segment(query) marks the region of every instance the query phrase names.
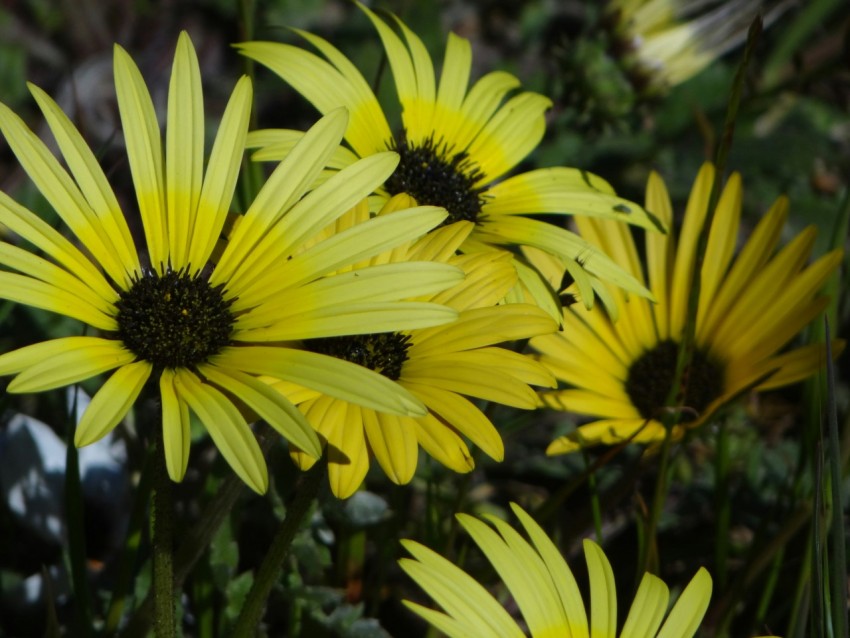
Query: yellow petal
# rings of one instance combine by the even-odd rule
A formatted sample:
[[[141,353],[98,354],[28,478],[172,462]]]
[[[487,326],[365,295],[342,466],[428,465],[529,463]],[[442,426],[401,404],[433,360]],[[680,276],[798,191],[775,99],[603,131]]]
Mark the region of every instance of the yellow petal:
[[[619,638],[643,638],[655,636],[665,615],[669,598],[669,591],[665,583],[652,574],[645,573],[630,609],[621,634]]]
[[[210,279],[212,286],[231,281],[235,272],[255,250],[257,245],[283,215],[287,213],[287,233],[295,231],[288,230],[299,218],[290,219],[292,207],[313,184],[315,179],[342,138],[348,119],[347,112],[339,109],[322,118],[306,132],[292,151],[278,166],[265,183],[229,239],[227,246]],[[304,234],[292,238],[293,244],[305,240]],[[330,221],[323,218],[317,221],[320,228]]]
[[[700,234],[702,233],[715,173],[713,165],[707,163],[702,166],[692,187],[685,214],[674,267],[670,296],[670,336],[675,340],[681,336],[685,323],[689,295],[692,285],[696,245]]]
[[[472,349],[539,335],[551,334],[554,323],[551,317],[537,307],[527,304],[508,304],[503,306],[488,308],[475,308],[463,311],[455,322],[446,325],[419,331],[413,337],[413,341],[416,357],[425,357],[447,352]]]
[[[168,250],[163,162],[160,131],[151,97],[136,65],[123,48],[115,44],[114,51],[114,71],[116,91],[129,162],[145,233],[146,241],[152,266],[161,272],[168,263]]]
[[[341,499],[348,498],[358,490],[368,472],[370,461],[363,426],[364,415],[360,407],[328,396],[322,396],[305,407],[305,415],[326,440],[329,482],[333,494]]]
[[[202,268],[207,262],[220,235],[230,207],[242,160],[243,153],[236,150],[244,148],[251,109],[252,94],[251,83],[247,77],[243,76],[236,85],[225,109],[212,149],[198,204],[198,210],[191,239],[188,261],[196,269]]]
[[[541,394],[541,399],[544,405],[561,410],[613,419],[632,419],[639,418],[638,412],[625,393],[620,397],[615,398],[597,393],[594,389],[590,390],[576,389],[567,389],[554,392],[545,392]]]
[[[115,309],[113,305],[102,298],[89,286],[72,274],[51,262],[12,244],[0,243],[0,263],[29,276],[39,280],[77,297],[82,301],[105,314],[115,314]]]
[[[468,84],[471,69],[472,55],[470,41],[449,31],[436,100],[433,124],[434,130],[445,131],[448,124],[461,109]],[[447,131],[447,139],[455,139],[452,131]]]
[[[130,276],[140,272],[140,265],[137,252],[123,213],[111,187],[97,159],[76,128],[53,100],[37,86],[30,84],[29,88],[42,111],[66,162],[83,195],[103,226],[106,235],[115,246],[117,253],[125,268],[125,277],[116,281],[121,285],[128,286],[130,282]]]
[[[703,322],[697,326],[698,331],[697,336],[713,334],[739,300],[742,294],[769,260],[780,238],[788,213],[788,199],[781,196],[759,222],[728,272],[720,289],[715,296]]]
[[[210,363],[223,367],[232,368],[252,374],[269,376],[303,385],[327,395],[380,411],[409,416],[419,416],[427,413],[424,405],[398,384],[375,372],[352,363],[329,356],[289,348],[258,346],[254,347],[230,347],[210,358]]]
[[[235,45],[239,52],[269,68],[313,104],[323,115],[339,107],[346,107],[351,114],[351,122],[346,134],[346,139],[361,157],[385,150],[387,141],[392,139],[391,131],[379,103],[368,83],[357,69],[338,49],[322,38],[297,29],[294,31],[305,38],[323,54],[330,64],[316,55],[299,47],[269,42],[252,42]]]
[[[651,298],[650,292],[631,274],[627,272],[588,242],[573,233],[557,226],[529,218],[501,216],[496,220],[485,220],[479,224],[473,236],[494,245],[526,245],[533,246],[558,256],[566,260],[581,260],[582,266],[587,272],[600,279],[644,297]],[[582,296],[586,303],[593,299],[592,291],[580,290]]]
[[[670,339],[669,314],[669,304],[670,288],[669,275],[672,271],[675,246],[672,227],[672,205],[664,183],[660,176],[654,171],[649,176],[646,189],[646,208],[657,217],[664,226],[669,229],[667,234],[650,233],[646,234],[646,250],[647,272],[650,290],[658,302],[651,307],[659,340]]]
[[[89,259],[64,237],[39,217],[20,205],[0,190],[0,222],[47,254],[95,291],[103,299],[111,303],[119,299],[115,289],[109,284],[100,271]]]
[[[677,600],[666,621],[658,634],[657,638],[691,638],[699,627],[710,602],[712,590],[712,580],[706,569],[701,567]]]
[[[236,257],[241,263],[229,281],[234,290],[248,287],[264,274],[266,270],[289,256],[303,242],[307,241],[325,226],[334,221],[371,192],[391,174],[398,162],[398,156],[394,153],[381,153],[362,160],[336,174],[307,195],[290,209],[280,222],[267,229],[256,245]],[[247,217],[236,230],[237,234],[247,221]]]
[[[489,120],[469,147],[467,151],[471,160],[476,163],[483,176],[476,185],[483,185],[500,177],[522,161],[540,143],[546,128],[544,113],[551,107],[552,103],[550,99],[542,95],[529,92],[524,92],[509,99]]]
[[[115,281],[124,282],[126,275],[124,264],[104,226],[91,208],[76,184],[46,146],[24,123],[20,118],[0,102],[0,127],[9,145],[40,192],[67,225]]]
[[[197,56],[188,34],[184,30],[179,36],[173,63],[169,87],[166,135],[166,215],[171,264],[175,269],[180,270],[188,265],[190,241],[195,231],[194,227],[203,176],[204,148],[204,110],[200,71]],[[195,264],[192,273],[200,271],[204,264]]]
[[[102,307],[95,307],[84,301],[73,293],[61,288],[27,276],[0,271],[0,297],[13,301],[64,315],[84,322],[96,328],[107,331],[116,331],[117,323],[114,317],[105,313]]]
[[[565,612],[560,600],[560,596],[548,567],[535,549],[512,526],[492,515],[483,516],[497,530],[500,540],[495,533],[484,535],[485,524],[476,533],[468,522],[464,525],[485,553],[504,581],[508,588],[515,597],[532,636],[550,636],[561,635],[567,622]]]
[[[404,380],[404,385],[415,395],[423,401],[433,413],[437,415],[450,426],[468,438],[490,457],[497,461],[501,461],[504,457],[504,446],[499,433],[487,417],[471,402],[454,392],[431,385]]]
[[[702,267],[697,323],[701,324],[713,303],[714,296],[725,278],[726,272],[735,250],[737,241],[742,202],[741,178],[739,173],[733,173],[727,182],[719,199],[709,232],[705,255]]]
[[[510,376],[497,370],[487,369],[454,353],[455,354],[412,359],[405,362],[401,378],[417,383],[502,404],[525,409],[532,409],[537,406],[536,395],[527,385],[517,382]]]
[[[176,369],[174,384],[179,399],[185,401],[202,422],[210,434],[216,446],[237,474],[251,489],[260,494],[265,493],[268,486],[268,476],[265,462],[256,439],[242,416],[232,402],[218,390],[211,386],[203,383],[191,372],[185,369]]]
[[[588,636],[588,621],[580,590],[576,581],[569,567],[558,549],[538,524],[523,510],[513,502],[510,507],[518,517],[529,536],[536,550],[540,555],[548,570],[553,584],[557,590],[561,606],[564,611],[564,636],[575,638]]]
[[[185,401],[180,401],[174,386],[175,373],[173,369],[164,369],[160,377],[160,395],[162,406],[163,447],[168,474],[173,481],[180,482],[184,477],[188,464],[191,438],[189,409]]]
[[[492,307],[499,303],[517,282],[517,274],[509,252],[492,250],[487,252],[455,256],[449,261],[452,265],[462,268],[466,276],[462,282],[431,297],[431,301],[449,306],[459,311],[480,307]],[[552,322],[552,330],[556,330],[556,324]]]
[[[393,15],[395,21],[405,38],[413,69],[416,86],[416,90],[412,100],[405,99],[399,91],[399,96],[402,106],[402,117],[406,131],[413,131],[414,138],[410,140],[415,143],[419,141],[416,137],[419,131],[434,130],[433,121],[433,113],[436,94],[434,68],[427,50],[421,39],[399,19]]]
[[[363,410],[363,422],[365,434],[368,438],[369,446],[382,469],[390,480],[399,485],[404,485],[410,482],[416,470],[418,458],[418,443],[414,418],[378,413],[370,410]]]
[[[465,97],[454,137],[457,148],[462,149],[467,147],[476,137],[491,118],[508,92],[520,85],[519,79],[507,72],[497,71],[488,73],[475,82]]]
[[[446,216],[444,209],[429,207],[420,207],[373,219],[336,234],[295,256],[287,262],[285,272],[273,268],[259,274],[250,287],[239,291],[239,298],[235,301],[234,309],[249,308],[278,293],[285,288],[291,288],[347,265],[383,252],[397,245],[422,235],[444,220]],[[400,295],[404,298],[425,294],[425,291]],[[463,273],[457,271],[454,283],[463,280]],[[369,273],[377,274],[381,271],[370,270]],[[384,299],[399,299],[398,295]]]
[[[146,361],[138,361],[119,368],[103,385],[94,396],[77,426],[74,441],[77,447],[88,445],[100,439],[116,426],[124,417],[140,394],[152,371],[152,365]]]
[[[401,568],[440,606],[446,610],[447,615],[463,628],[464,633],[456,634],[458,637],[481,636],[481,638],[524,638],[524,634],[505,610],[479,583],[449,561],[421,544],[408,540],[401,540],[402,544],[415,560],[403,559],[399,561]],[[421,614],[424,608],[413,606],[414,611]],[[428,619],[433,618],[433,613]]]
[[[64,353],[74,351],[96,351],[110,347],[114,344],[120,346],[118,342],[97,337],[81,336],[74,336],[54,339],[23,347],[0,355],[0,375],[14,374],[31,367],[52,359]]]
[[[433,67],[430,78],[423,78],[421,84],[409,50],[391,28],[380,18],[358,1],[358,6],[367,16],[376,28],[384,46],[398,94],[399,99],[405,111],[415,111],[420,88],[431,89],[431,101],[433,101]],[[423,135],[427,134],[423,129],[422,125],[415,127],[415,120],[408,114],[403,115],[407,135],[412,143],[417,144],[421,142]],[[427,100],[427,96],[423,96],[423,102]],[[430,79],[430,86],[425,83]],[[410,129],[412,123],[415,128]]]
[[[131,363],[137,357],[117,341],[100,339],[73,342],[79,347],[67,347],[26,368],[9,383],[8,391],[17,393],[26,392],[39,392],[72,384]],[[63,340],[66,346],[71,345],[67,340]]]
[[[828,253],[816,261],[804,271],[797,274],[789,284],[778,294],[771,298],[771,312],[765,312],[763,307],[761,313],[753,313],[753,308],[748,308],[748,323],[742,324],[739,334],[729,334],[725,331],[731,351],[741,351],[750,343],[769,339],[773,334],[782,332],[785,325],[804,315],[805,308],[809,303],[806,296],[820,289],[842,262],[843,253],[840,249]],[[754,301],[748,298],[748,302]]]
[[[336,312],[330,307],[319,308],[311,312],[301,312],[284,319],[281,311],[275,319],[280,323],[237,333],[238,340],[247,343],[265,343],[290,340],[410,330],[438,325],[453,321],[457,316],[454,310],[441,305],[422,302],[365,302],[349,304]]]
[[[585,538],[583,545],[590,583],[591,631],[591,636],[602,638],[614,638],[617,626],[617,610],[616,589],[612,569],[608,560],[601,548],[591,540]]]
[[[202,364],[197,367],[199,372],[212,383],[219,386],[246,404],[271,425],[283,436],[303,451],[317,458],[321,456],[322,447],[314,431],[302,414],[285,396],[257,378],[231,369],[226,369],[208,364]]]
[[[468,448],[465,443],[452,428],[448,427],[430,413],[425,416],[414,419],[418,442],[427,453],[440,463],[455,472],[464,473],[471,471],[475,465]]]

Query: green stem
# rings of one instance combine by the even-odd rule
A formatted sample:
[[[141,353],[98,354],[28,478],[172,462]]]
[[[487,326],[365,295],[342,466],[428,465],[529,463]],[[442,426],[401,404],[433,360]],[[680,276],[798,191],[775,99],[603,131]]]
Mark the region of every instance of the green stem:
[[[593,517],[594,528],[597,538],[598,543],[603,543],[602,524],[601,508],[597,481],[595,471],[591,470],[587,474],[588,489],[589,491],[592,517]],[[590,470],[590,460],[586,450],[582,450],[586,468]]]
[[[642,548],[642,559],[638,564],[640,569],[637,575],[639,582],[645,572],[658,573],[657,528],[666,499],[668,484],[667,478],[670,453],[672,445],[672,428],[667,427],[665,437],[660,454],[660,460],[652,505],[650,509],[645,542]]]
[[[290,550],[291,543],[315,500],[327,471],[325,462],[319,461],[301,477],[295,490],[295,497],[286,514],[255,576],[254,582],[232,632],[233,638],[253,638],[257,626],[262,618],[268,596],[279,580],[281,570]]]
[[[156,638],[172,638],[176,637],[174,580],[173,563],[173,510],[171,481],[167,471],[164,453],[162,425],[156,423],[156,441],[153,474],[154,488],[153,492],[152,525],[154,615],[154,629]]]
[[[244,488],[244,482],[233,473],[229,474],[216,489],[214,498],[204,509],[197,522],[185,534],[181,534],[182,540],[174,556],[174,576],[175,588],[179,590],[188,575],[209,546],[212,539],[230,512]],[[148,635],[149,627],[153,614],[153,597],[150,592],[134,612],[125,630],[121,634],[122,638],[144,638]],[[262,424],[258,427],[257,434],[263,455],[267,455],[273,443],[280,439],[268,425]]]

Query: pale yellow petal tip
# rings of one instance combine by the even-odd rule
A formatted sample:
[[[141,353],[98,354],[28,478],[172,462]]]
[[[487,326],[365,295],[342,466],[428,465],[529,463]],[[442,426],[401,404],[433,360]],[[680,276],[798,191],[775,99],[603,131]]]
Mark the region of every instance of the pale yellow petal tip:
[[[713,587],[713,581],[711,575],[705,567],[700,567],[699,569],[692,579],[690,584],[694,586],[701,600],[707,600],[711,598]]]
[[[86,432],[79,428],[75,431],[74,440],[74,444],[76,448],[81,448],[94,443],[97,439],[92,437],[90,432]]]
[[[555,440],[547,447],[546,454],[548,456],[553,456],[567,454],[575,452],[581,449],[581,445],[566,435]]]
[[[345,467],[338,466],[338,471],[333,471],[329,472],[329,480],[331,491],[335,497],[341,500],[347,499],[354,495],[360,488],[364,480],[362,475],[358,472],[345,470]]]
[[[423,547],[422,543],[409,539],[400,539],[399,542],[405,550],[411,553],[417,548]],[[399,562],[403,560],[414,562],[410,559],[406,559],[402,558]]]
[[[341,106],[334,109],[329,112],[318,121],[325,122],[328,126],[335,125],[344,131],[347,128],[350,115],[348,110],[345,106]]]
[[[250,77],[246,75],[242,75],[238,80],[232,92],[232,95],[240,94],[240,98],[242,98],[242,93],[245,92],[248,94],[244,97],[248,100],[247,108],[250,109],[251,102],[253,95],[253,85]]]
[[[475,469],[475,463],[471,456],[464,456],[462,461],[455,465],[448,468],[453,471],[460,474],[466,474],[470,472]],[[502,461],[503,459],[498,459],[498,461]]]
[[[194,53],[194,46],[192,41],[187,31],[182,29],[178,36],[177,45],[177,52],[180,53],[189,49]]]
[[[604,553],[600,546],[594,541],[588,538],[582,540],[583,549],[586,555],[590,553],[604,556]]]
[[[85,421],[81,420],[76,429],[74,436],[74,444],[76,448],[81,448],[92,444],[98,441],[108,434],[115,427],[102,430],[93,426],[91,421]]]
[[[179,460],[175,459],[173,460],[166,456],[166,466],[169,477],[173,482],[180,483],[185,476],[187,466],[182,463],[182,458]]]
[[[113,48],[113,68],[116,75],[128,73],[126,72],[131,69],[137,70],[136,65],[131,56],[122,46],[116,43]]]
[[[268,490],[268,479],[266,475],[264,482],[258,484],[248,483],[248,485],[253,491],[259,495],[264,495]]]
[[[401,405],[402,416],[419,417],[423,417],[428,414],[428,410],[424,403],[411,394],[405,391],[404,393],[399,395],[398,398]]]
[[[305,433],[310,439],[311,447],[308,449],[302,449],[302,454],[306,457],[312,459],[311,465],[321,458],[323,453],[323,443],[313,431],[309,433]]]
[[[497,462],[504,462],[504,445],[502,441],[501,437],[498,438],[500,444],[497,449],[488,450],[484,450],[491,459]],[[472,468],[471,466],[470,471],[474,466],[474,462]]]
[[[259,476],[255,471],[247,472],[249,471],[244,472],[243,480],[254,492],[260,495],[264,495],[268,489],[268,474],[267,467],[264,461],[261,461],[254,469],[259,471]]]
[[[302,471],[306,471],[313,467],[321,456],[321,453],[315,457],[311,455],[291,444],[290,445],[290,457],[294,464]]]
[[[156,453],[162,453],[165,457],[167,473],[172,482],[181,483],[187,470],[190,450],[190,438],[184,438],[184,432],[181,424],[176,428],[163,427],[163,450]],[[189,433],[187,427],[185,434]]]

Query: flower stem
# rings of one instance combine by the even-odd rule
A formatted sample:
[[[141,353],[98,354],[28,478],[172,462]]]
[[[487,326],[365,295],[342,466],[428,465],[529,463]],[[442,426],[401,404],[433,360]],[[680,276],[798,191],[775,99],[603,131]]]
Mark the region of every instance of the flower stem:
[[[156,424],[156,446],[154,458],[154,477],[152,527],[154,610],[154,629],[156,638],[175,638],[175,605],[173,559],[173,515],[172,488],[165,461],[162,428],[161,423]]]
[[[288,555],[291,544],[297,532],[308,513],[318,493],[327,470],[325,462],[319,461],[301,477],[295,489],[295,497],[287,510],[285,518],[282,522],[255,576],[254,582],[249,592],[231,635],[235,638],[253,638],[256,628],[262,617],[268,596],[279,579],[282,566]]]
[[[667,426],[665,436],[660,454],[660,459],[652,504],[649,513],[649,517],[644,545],[642,549],[642,559],[639,564],[638,580],[645,572],[658,573],[658,565],[659,559],[657,543],[657,530],[660,517],[666,501],[668,485],[668,471],[672,440],[672,427]]]
[[[227,518],[232,508],[244,490],[244,482],[231,472],[226,478],[217,485],[214,498],[206,506],[195,524],[183,533],[173,559],[175,589],[179,589],[197,563],[207,550],[213,537]],[[153,616],[153,597],[151,591],[135,610],[126,627],[121,633],[121,638],[144,638],[148,636],[150,623]],[[260,424],[257,430],[257,434],[262,452],[265,457],[275,441],[280,441],[276,434],[268,425]]]

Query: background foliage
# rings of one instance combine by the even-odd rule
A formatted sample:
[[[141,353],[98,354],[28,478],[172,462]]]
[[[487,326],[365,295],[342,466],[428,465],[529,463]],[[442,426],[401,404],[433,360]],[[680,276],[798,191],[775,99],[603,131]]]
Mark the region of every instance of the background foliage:
[[[283,578],[270,600],[264,626],[270,636],[425,636],[427,628],[400,604],[402,597],[423,598],[396,566],[400,538],[415,538],[456,559],[485,583],[497,580],[450,515],[458,511],[506,513],[510,500],[525,506],[554,535],[581,579],[580,539],[597,533],[614,567],[624,601],[634,593],[638,549],[656,477],[654,460],[631,448],[552,458],[542,454],[548,442],[571,423],[569,415],[489,409],[506,440],[506,460],[498,465],[479,455],[475,472],[458,477],[425,457],[413,484],[398,488],[376,471],[359,494],[343,503],[323,493],[308,526],[299,532]],[[842,606],[821,589],[817,561],[833,501],[822,484],[822,418],[828,404],[823,380],[751,398],[674,449],[671,486],[659,527],[660,573],[674,590],[704,564],[714,575],[715,591],[703,635],[814,635],[820,602]],[[65,506],[65,431],[81,394],[58,392],[36,396],[12,396],[0,394],[0,633],[7,635],[144,635],[139,619],[149,583],[145,441],[151,437],[142,413],[105,447],[80,453],[84,507]],[[539,0],[418,2],[411,0],[382,3],[416,29],[438,61],[449,28],[473,41],[475,76],[498,67],[519,75],[525,86],[554,98],[547,138],[525,164],[579,166],[604,176],[624,195],[640,201],[650,169],[662,173],[680,212],[700,163],[714,156],[740,48],[666,95],[645,99],[624,81],[593,26],[600,10],[596,2]],[[118,119],[112,84],[112,43],[118,42],[134,55],[162,109],[178,30],[188,29],[199,52],[209,119],[214,123],[238,74],[255,72],[228,45],[246,38],[295,40],[285,27],[305,28],[332,40],[391,96],[389,78],[381,75],[381,48],[370,24],[352,5],[334,0],[173,1],[127,0],[61,2],[32,0],[0,6],[0,98],[34,127],[40,120],[24,83],[31,80],[57,98],[98,152],[117,190],[132,193],[123,151],[116,137]],[[816,254],[846,242],[850,159],[850,5],[839,0],[814,0],[791,7],[763,34],[750,67],[728,167],[744,174],[746,220],[751,226],[779,194],[790,196],[792,212],[785,240],[810,223],[820,228]],[[265,442],[274,479],[268,495],[259,498],[237,484],[199,428],[187,479],[177,490],[175,520],[184,557],[188,557],[181,605],[185,635],[220,636],[234,619],[299,477],[278,437]],[[75,322],[3,301],[0,305],[0,352],[50,337],[80,333]],[[317,113],[264,69],[255,73],[257,125],[307,128]],[[1,140],[0,189],[55,221]],[[88,604],[71,581],[68,520],[83,516]],[[850,356],[837,361],[840,455],[844,468],[850,448],[847,409]],[[834,334],[850,336],[847,285],[837,283],[831,317]],[[220,527],[209,526],[210,512],[228,494],[236,505],[219,513]],[[29,438],[11,437],[12,424],[25,422]]]

